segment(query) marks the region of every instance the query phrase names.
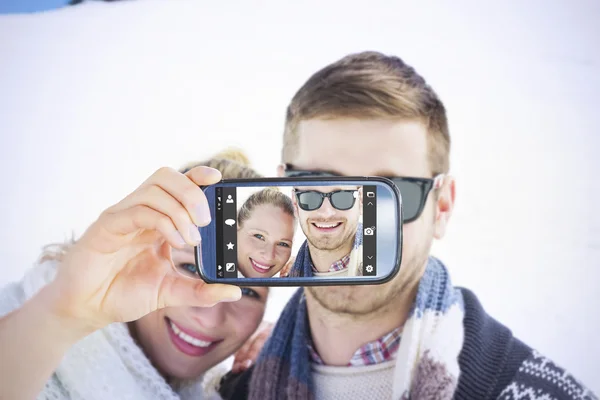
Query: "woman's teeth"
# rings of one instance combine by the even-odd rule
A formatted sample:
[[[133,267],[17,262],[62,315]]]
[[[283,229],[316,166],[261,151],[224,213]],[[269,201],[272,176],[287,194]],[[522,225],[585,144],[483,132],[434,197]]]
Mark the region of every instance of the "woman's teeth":
[[[269,270],[270,268],[269,266],[257,263],[255,260],[251,259],[251,261],[255,267],[260,269],[263,270]]]
[[[178,337],[185,341],[186,342],[197,347],[206,347],[210,346],[213,342],[208,342],[197,339],[190,336],[183,332],[171,321],[170,324],[172,329]]]

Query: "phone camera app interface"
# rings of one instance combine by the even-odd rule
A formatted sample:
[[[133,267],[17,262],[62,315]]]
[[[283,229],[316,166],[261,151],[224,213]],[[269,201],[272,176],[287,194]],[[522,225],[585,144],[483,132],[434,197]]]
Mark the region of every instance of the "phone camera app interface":
[[[287,277],[342,278],[353,276],[377,276],[376,262],[377,242],[377,187],[373,185],[358,186],[340,186],[220,187],[215,191],[217,239],[217,278],[283,278]]]

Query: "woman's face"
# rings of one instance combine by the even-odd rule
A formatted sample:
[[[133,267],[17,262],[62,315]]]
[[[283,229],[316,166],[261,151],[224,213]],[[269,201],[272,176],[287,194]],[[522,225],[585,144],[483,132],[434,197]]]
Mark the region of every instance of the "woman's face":
[[[281,270],[290,258],[291,254],[294,232],[294,218],[280,208],[269,204],[256,206],[248,219],[238,229],[238,268],[245,277],[256,278],[272,277]]]
[[[242,297],[239,301],[228,303],[220,303],[212,307],[177,307],[158,310],[134,322],[134,333],[144,351],[157,369],[166,377],[178,379],[192,379],[198,377],[217,364],[236,352],[256,330],[264,315],[268,291],[266,287],[242,288]],[[191,279],[199,279],[196,273],[193,250],[191,247],[184,250],[173,249],[172,257],[176,269]]]

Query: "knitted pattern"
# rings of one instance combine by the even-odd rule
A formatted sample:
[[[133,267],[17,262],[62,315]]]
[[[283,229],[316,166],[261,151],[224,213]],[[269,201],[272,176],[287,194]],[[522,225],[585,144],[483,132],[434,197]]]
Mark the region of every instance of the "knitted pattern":
[[[158,372],[130,335],[127,325],[123,323],[115,323],[95,332],[81,340],[69,349],[55,372],[47,382],[37,399],[70,400],[95,400],[118,399],[141,400],[153,399],[162,400],[204,400],[222,398],[213,390],[205,393],[203,376],[192,382],[180,382],[175,391]],[[21,282],[11,283],[0,290],[0,317],[21,306],[25,300],[32,296],[55,276],[56,264],[52,260],[38,265],[29,271]]]
[[[486,313],[475,294],[467,288],[456,288],[461,291],[464,307],[464,342],[459,357],[460,374],[453,400],[598,400],[597,396],[579,382],[567,371],[543,356],[512,335],[510,330]],[[368,381],[362,380],[362,386],[359,391],[343,390],[334,396],[339,399],[383,399],[388,398],[381,393],[391,393],[394,379],[385,368],[375,376],[370,376]],[[254,366],[240,374],[229,374],[222,380],[219,391],[226,400],[246,399],[250,390],[249,385],[255,373]],[[327,385],[315,389],[317,396],[330,396],[332,386],[339,387],[340,374],[333,374],[335,367],[328,367],[324,371],[321,366],[312,365],[315,386]],[[427,400],[439,398],[445,394],[434,391],[413,390],[410,396],[411,400]],[[274,380],[288,376],[289,368],[282,364],[280,369],[272,368]],[[419,375],[427,374],[427,363],[421,363]],[[350,372],[362,372],[361,367],[342,367]],[[370,390],[371,395],[359,397],[366,390]],[[386,380],[387,387],[381,381]],[[266,378],[269,385],[273,384]]]
[[[377,364],[365,366],[343,367],[312,364],[312,378],[314,383],[315,397],[316,400],[335,400],[358,399],[390,399],[392,396],[392,383],[394,371],[395,359]]]
[[[445,400],[451,399],[457,386],[459,375],[458,357],[462,347],[463,329],[462,325],[463,313],[463,304],[460,292],[452,287],[447,271],[441,262],[430,256],[425,273],[419,284],[418,293],[403,331],[403,337],[397,356],[391,385],[393,399],[426,398]],[[307,343],[308,328],[305,299],[303,289],[299,289],[292,297],[283,311],[255,366],[250,383],[249,400],[302,399],[315,399]]]
[[[506,387],[499,396],[499,400],[554,400],[561,399],[584,400],[595,400],[599,399],[569,373],[535,350],[533,350],[530,356],[523,362],[516,375],[513,382]]]

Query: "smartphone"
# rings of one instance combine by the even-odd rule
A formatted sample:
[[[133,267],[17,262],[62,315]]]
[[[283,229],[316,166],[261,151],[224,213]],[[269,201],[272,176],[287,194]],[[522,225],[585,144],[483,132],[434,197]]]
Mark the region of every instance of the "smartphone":
[[[397,187],[391,180],[381,177],[290,177],[274,178],[223,180],[216,184],[202,188],[208,200],[212,218],[211,223],[199,229],[203,241],[195,249],[197,274],[207,283],[222,283],[243,286],[304,286],[381,284],[393,278],[400,270],[402,250],[402,197]]]

